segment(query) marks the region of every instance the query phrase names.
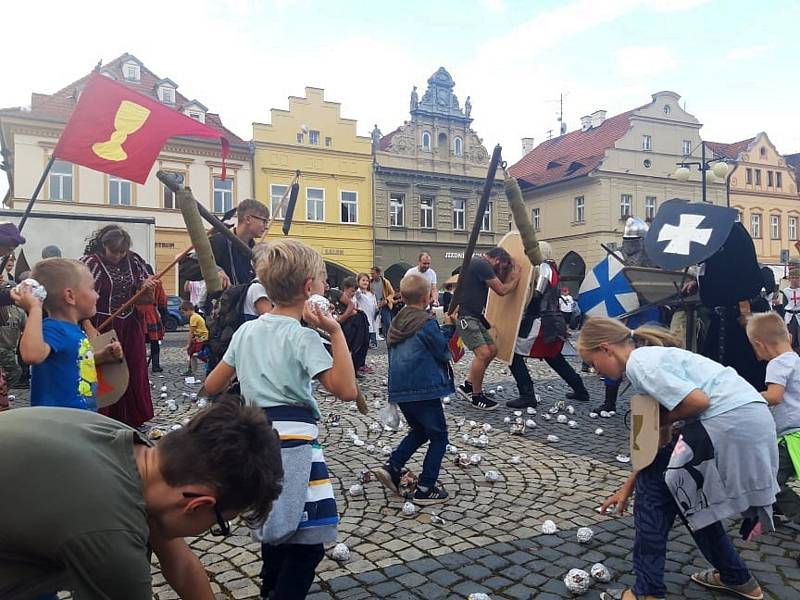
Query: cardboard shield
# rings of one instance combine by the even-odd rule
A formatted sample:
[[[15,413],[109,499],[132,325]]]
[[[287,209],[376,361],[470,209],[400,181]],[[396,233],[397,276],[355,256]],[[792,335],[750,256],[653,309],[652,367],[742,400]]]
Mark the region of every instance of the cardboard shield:
[[[519,283],[512,292],[504,296],[500,296],[490,289],[488,295],[485,313],[486,320],[492,325],[490,332],[495,341],[497,348],[497,359],[507,364],[512,363],[516,339],[525,306],[526,295],[532,278],[534,269],[526,254],[520,234],[516,231],[511,231],[504,236],[498,246],[504,248],[511,255],[512,259],[521,265],[521,274]]]
[[[651,396],[637,394],[632,397],[630,404],[631,417],[630,440],[630,451],[632,468],[637,471],[646,467],[652,463],[657,453],[659,446],[660,420],[658,402]]]
[[[568,287],[570,294],[576,298],[585,277],[586,266],[584,261],[580,255],[574,251],[570,251],[564,257],[558,267],[559,279],[559,283],[560,287]]]
[[[667,270],[680,270],[692,265],[700,264],[716,253],[724,244],[730,233],[736,218],[736,210],[706,203],[692,203],[686,200],[675,198],[662,204],[645,238],[645,249],[648,256],[657,266]]]
[[[639,298],[624,275],[622,262],[613,256],[608,256],[594,267],[586,276],[580,288],[577,300],[581,311],[588,316],[596,316],[615,317],[639,308]]]
[[[96,365],[97,377],[97,387],[96,396],[98,408],[102,408],[116,403],[125,393],[129,384],[129,371],[124,358],[118,362],[114,362]],[[91,340],[93,352],[97,353],[110,343],[119,341],[115,331],[111,330],[98,336]]]

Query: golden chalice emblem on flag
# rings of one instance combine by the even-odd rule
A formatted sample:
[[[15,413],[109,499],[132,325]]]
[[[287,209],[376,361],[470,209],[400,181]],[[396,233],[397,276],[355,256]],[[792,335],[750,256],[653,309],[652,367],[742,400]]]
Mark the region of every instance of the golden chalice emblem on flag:
[[[111,135],[109,140],[104,142],[98,142],[92,145],[92,151],[98,156],[106,160],[117,162],[126,160],[128,156],[122,146],[128,136],[141,128],[149,117],[151,111],[145,107],[125,99],[120,104],[115,116],[114,123],[115,130]]]

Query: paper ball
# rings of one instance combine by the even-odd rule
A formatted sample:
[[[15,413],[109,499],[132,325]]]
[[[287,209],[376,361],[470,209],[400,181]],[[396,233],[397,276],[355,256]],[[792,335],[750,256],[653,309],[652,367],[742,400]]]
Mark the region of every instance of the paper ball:
[[[547,421],[551,421],[552,418],[550,414],[546,414],[546,413],[541,416]]]
[[[365,445],[365,442],[359,438],[357,438],[353,440],[353,444],[358,447],[361,447]]]
[[[558,436],[554,435],[548,435],[546,439],[547,439],[547,442],[551,443],[555,443],[559,441],[559,440]]]
[[[575,412],[574,406],[570,405],[566,407],[566,411],[570,414],[574,414]]]
[[[604,432],[605,431],[601,428],[598,428],[593,432],[597,435],[602,435]]]
[[[411,516],[415,515],[417,511],[417,507],[411,502],[405,502],[402,508],[402,514],[405,516]]]
[[[484,475],[486,481],[489,482],[496,482],[500,480],[500,473],[494,470],[488,470]]]
[[[182,425],[178,424],[173,424],[170,428],[171,431],[176,431],[182,428]]]
[[[483,431],[486,433],[490,432],[492,429],[492,425],[488,423],[484,423],[482,426]]]
[[[514,411],[514,413],[513,413],[515,417],[521,417],[523,413],[521,412],[523,411],[516,410],[518,411]]]
[[[567,415],[559,414],[556,419],[558,423],[563,424],[567,423],[568,421]]]
[[[331,558],[336,561],[340,562],[344,562],[350,560],[350,551],[348,547],[343,543],[338,543],[333,549],[331,553]]]
[[[480,463],[482,459],[481,455],[476,453],[477,454],[472,454],[469,459],[471,464],[476,465]]]
[[[198,399],[197,406],[200,410],[201,409],[205,408],[207,406],[208,402],[206,399],[200,399],[199,401]]]
[[[166,392],[168,388],[167,387],[166,385],[162,385],[160,389],[161,392]]]
[[[554,414],[558,413],[559,409],[555,406],[552,406],[548,411],[550,414]]]
[[[327,298],[318,294],[314,294],[309,297],[308,301],[312,304],[318,306],[322,313],[326,313],[330,311],[330,303]]]
[[[490,596],[484,593],[472,593],[468,596],[467,600],[491,600]]]
[[[549,535],[553,534],[557,532],[557,527],[554,521],[548,519],[543,522],[541,526],[541,530],[543,534],[547,534]]]
[[[349,487],[349,492],[351,496],[359,496],[363,495],[364,491],[364,490],[363,486],[359,483],[354,484]]]
[[[164,399],[168,397],[168,394],[166,393],[162,393],[161,392],[160,396],[163,400]]]
[[[469,421],[469,426],[470,428],[474,428],[478,425],[476,421],[472,420]]]
[[[534,407],[530,406],[526,408],[526,411],[528,415],[535,415],[536,413],[536,411]]]
[[[436,513],[432,512],[430,515],[430,520],[431,524],[438,525],[445,525],[446,521]]]
[[[536,422],[532,419],[527,419],[525,422],[525,426],[528,428],[534,428],[537,426]]]
[[[603,583],[608,583],[611,579],[611,574],[608,568],[604,565],[600,563],[595,563],[590,570],[590,574],[592,578],[596,581]]]
[[[600,412],[600,417],[603,418],[608,418],[612,415],[607,411],[603,410],[601,411]]]
[[[502,385],[498,385],[497,387],[496,385],[496,391],[499,392],[503,391],[504,387]]]
[[[491,389],[490,390],[486,390],[488,391],[486,392],[489,397],[492,397],[496,395],[496,391]]]
[[[29,287],[32,295],[43,303],[47,296],[47,292],[44,286],[36,280],[31,278],[28,278],[16,285],[15,289],[19,294],[24,287]]]
[[[388,456],[389,455],[392,453],[392,450],[390,446],[386,445],[384,447],[383,445],[382,452],[383,454]]]
[[[514,464],[520,464],[521,462],[521,457],[516,455],[515,455],[511,457],[510,456],[509,463]]]
[[[597,418],[599,416],[597,412],[591,411],[588,416],[593,419]]]
[[[365,449],[368,453],[372,454],[376,451],[376,447],[372,444],[368,444]]]
[[[619,462],[624,463],[629,463],[631,459],[628,455],[625,455],[620,453],[616,456],[616,460]]]
[[[506,424],[512,423],[511,422],[511,417],[507,416],[503,418],[503,422]]]
[[[593,537],[593,532],[591,528],[587,527],[580,527],[577,531],[577,538],[578,542],[583,543],[588,543]]]
[[[573,595],[578,595],[585,593],[589,588],[592,580],[588,572],[579,569],[571,569],[564,578],[564,582],[567,588]]]
[[[442,404],[449,404],[450,402],[450,397],[448,396],[444,396],[442,399]]]
[[[572,420],[569,420],[568,423],[567,423],[570,428],[577,428],[578,425],[576,421]]]

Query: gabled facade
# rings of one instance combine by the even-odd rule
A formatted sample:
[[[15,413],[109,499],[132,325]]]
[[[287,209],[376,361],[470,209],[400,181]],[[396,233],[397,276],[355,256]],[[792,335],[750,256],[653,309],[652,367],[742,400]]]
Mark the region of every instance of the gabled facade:
[[[630,215],[651,221],[662,202],[676,197],[697,201],[702,197],[700,174],[694,167],[688,182],[677,181],[673,175],[679,161],[699,161],[701,152],[700,123],[694,116],[684,111],[679,104],[680,96],[670,90],[653,94],[651,103],[606,119],[606,111],[600,110],[581,118],[581,128],[539,144],[509,169],[510,174],[518,178],[535,227],[539,230],[540,239],[550,242],[558,259],[571,249],[582,255],[589,269],[606,255],[600,244],[620,244],[625,222]],[[726,203],[725,181],[719,180],[707,186],[707,201],[722,205]]]
[[[369,271],[373,263],[373,243],[372,162],[370,138],[357,135],[355,120],[343,118],[340,113],[341,104],[324,100],[324,90],[306,86],[305,97],[289,97],[289,110],[272,109],[270,123],[253,123],[255,189],[257,198],[268,204],[272,214],[298,169],[301,173],[300,190],[290,232],[291,237],[303,240],[321,253],[327,264],[329,277],[335,286],[346,275]],[[270,236],[282,236],[279,213],[278,221]]]
[[[127,53],[104,65],[98,65],[99,71],[141,93],[221,131],[230,140],[231,152],[227,165],[228,176],[224,182],[221,178],[221,150],[218,140],[186,137],[171,138],[164,147],[145,184],[141,185],[59,160],[55,163],[35,206],[35,211],[79,216],[155,218],[155,250],[142,253],[155,256],[153,267],[157,272],[191,243],[180,212],[174,202],[174,196],[154,175],[159,168],[179,174],[198,200],[211,211],[221,213],[252,195],[252,158],[250,145],[224,126],[218,114],[211,112],[197,100],[190,100],[178,91],[178,85],[171,79],[158,77],[133,55]],[[31,107],[0,109],[0,138],[13,183],[10,192],[9,209],[24,209],[88,79],[88,75],[51,94],[32,93]],[[175,293],[178,287],[177,271],[164,279],[166,292]]]
[[[376,126],[373,132],[375,208],[375,257],[393,283],[397,283],[408,267],[416,264],[419,252],[425,251],[430,254],[441,285],[454,269],[461,265],[465,248],[473,225],[489,162],[489,154],[471,125],[471,102],[468,96],[463,108],[454,92],[455,83],[445,68],[440,68],[427,80],[428,88],[420,100],[415,85],[410,98],[410,120],[383,137]],[[496,245],[509,229],[510,216],[502,185],[502,172],[499,168],[476,251],[480,253]]]
[[[729,175],[730,206],[738,211],[740,220],[753,238],[759,262],[775,267],[777,275],[784,276],[784,268],[780,260],[781,251],[786,250],[792,255],[796,254],[793,245],[800,237],[800,203],[794,169],[774,146],[764,131],[754,137],[731,144],[712,142],[705,143],[717,156],[724,158],[733,168]]]

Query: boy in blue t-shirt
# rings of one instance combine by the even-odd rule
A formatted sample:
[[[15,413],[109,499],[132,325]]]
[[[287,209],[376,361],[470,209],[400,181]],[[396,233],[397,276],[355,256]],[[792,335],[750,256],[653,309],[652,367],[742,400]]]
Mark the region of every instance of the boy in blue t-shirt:
[[[94,289],[94,281],[88,269],[79,261],[60,258],[49,258],[35,264],[31,276],[47,290],[47,296],[43,303],[33,295],[30,287],[23,285],[20,290],[12,292],[12,297],[28,314],[28,321],[20,342],[20,352],[23,360],[31,366],[31,405],[97,410],[96,401],[97,375],[95,365],[122,359],[122,348],[118,342],[110,343],[100,352],[93,354],[92,347],[80,323],[94,316],[98,296]],[[43,309],[48,311],[48,318],[43,319]]]

